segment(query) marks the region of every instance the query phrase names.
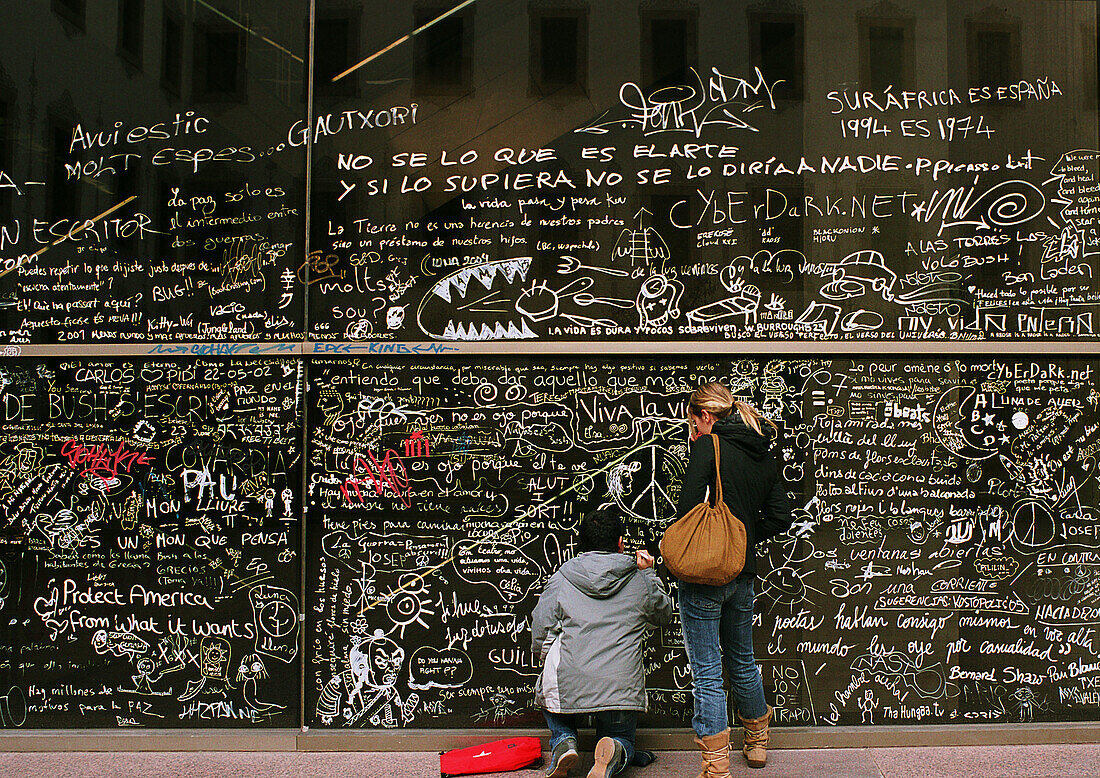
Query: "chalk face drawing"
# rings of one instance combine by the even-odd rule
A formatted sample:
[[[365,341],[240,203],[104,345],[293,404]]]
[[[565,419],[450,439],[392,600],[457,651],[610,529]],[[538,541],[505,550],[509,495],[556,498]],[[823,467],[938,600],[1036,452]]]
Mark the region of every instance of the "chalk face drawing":
[[[693,387],[710,379],[726,382],[737,396],[766,409],[782,429],[775,450],[795,511],[794,528],[759,548],[758,613],[762,672],[780,723],[814,725],[1088,719],[1100,587],[1091,571],[1097,521],[1095,364],[1089,360],[920,359],[908,360],[687,360],[652,358],[585,360],[564,365],[550,359],[499,359],[429,364],[336,359],[312,366],[311,392],[338,390],[354,424],[325,404],[310,414],[308,488],[312,519],[306,669],[312,725],[397,727],[537,725],[530,698],[539,662],[529,654],[528,617],[543,583],[574,552],[579,516],[600,505],[617,505],[627,519],[627,548],[655,548],[664,526],[673,519],[687,454],[684,401]],[[685,726],[691,715],[691,683],[678,625],[650,635],[645,650],[651,704],[644,720],[656,726]],[[409,478],[401,495],[388,488],[360,500],[341,487],[366,451],[394,451]]]

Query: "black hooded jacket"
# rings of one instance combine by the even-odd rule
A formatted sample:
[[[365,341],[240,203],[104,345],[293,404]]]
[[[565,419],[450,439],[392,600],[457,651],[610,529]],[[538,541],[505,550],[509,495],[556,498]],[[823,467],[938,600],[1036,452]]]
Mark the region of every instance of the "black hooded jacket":
[[[763,436],[748,427],[735,412],[730,417],[716,421],[711,431],[719,437],[723,499],[730,510],[746,527],[747,543],[745,564],[740,577],[756,575],[755,545],[788,529],[793,522],[784,480],[779,474],[775,459],[769,451],[772,438],[772,429],[765,424]],[[677,517],[682,516],[708,497],[708,490],[714,486],[715,468],[713,440],[709,434],[691,442],[689,460],[677,506]]]

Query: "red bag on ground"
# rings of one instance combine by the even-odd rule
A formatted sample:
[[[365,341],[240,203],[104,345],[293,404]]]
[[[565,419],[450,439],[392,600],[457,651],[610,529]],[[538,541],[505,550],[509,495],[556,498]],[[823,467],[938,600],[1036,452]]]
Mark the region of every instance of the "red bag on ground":
[[[499,772],[521,769],[541,760],[542,755],[541,740],[537,737],[518,737],[440,753],[440,774],[442,778],[453,776]]]

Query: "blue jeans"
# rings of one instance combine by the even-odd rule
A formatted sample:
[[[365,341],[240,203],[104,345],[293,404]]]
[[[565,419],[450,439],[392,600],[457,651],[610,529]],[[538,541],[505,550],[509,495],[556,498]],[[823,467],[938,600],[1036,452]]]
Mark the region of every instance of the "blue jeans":
[[[625,757],[621,763],[615,767],[614,772],[618,773],[633,761],[635,749],[635,740],[638,716],[638,711],[620,711],[616,710],[593,713],[597,738],[610,737],[618,742],[624,749]],[[550,751],[565,738],[577,739],[576,722],[577,716],[582,714],[561,714],[548,711],[543,711],[550,733]]]
[[[728,727],[727,698],[723,687],[722,666],[724,660],[730,679],[731,689],[738,711],[743,718],[754,719],[764,716],[767,710],[761,676],[753,655],[752,629],[754,593],[752,576],[745,576],[722,586],[713,586],[678,582],[679,606],[685,643],[694,685],[694,717],[692,723],[697,736],[704,737],[720,733]]]

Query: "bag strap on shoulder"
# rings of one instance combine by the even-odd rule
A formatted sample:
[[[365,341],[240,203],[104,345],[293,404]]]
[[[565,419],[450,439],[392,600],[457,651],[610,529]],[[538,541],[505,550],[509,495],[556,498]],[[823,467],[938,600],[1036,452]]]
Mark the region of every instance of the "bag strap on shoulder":
[[[720,471],[720,453],[719,440],[717,435],[712,433],[711,436],[713,441],[715,457],[716,477],[716,500],[713,507],[716,507],[723,502],[723,496]]]

